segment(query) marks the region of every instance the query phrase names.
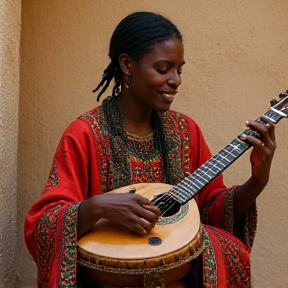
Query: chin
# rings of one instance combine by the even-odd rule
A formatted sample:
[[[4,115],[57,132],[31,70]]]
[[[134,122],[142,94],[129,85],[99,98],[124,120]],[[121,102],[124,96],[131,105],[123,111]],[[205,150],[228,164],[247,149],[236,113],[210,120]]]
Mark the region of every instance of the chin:
[[[159,113],[164,113],[170,110],[170,106],[168,107],[156,107],[158,108],[154,110],[157,111]]]

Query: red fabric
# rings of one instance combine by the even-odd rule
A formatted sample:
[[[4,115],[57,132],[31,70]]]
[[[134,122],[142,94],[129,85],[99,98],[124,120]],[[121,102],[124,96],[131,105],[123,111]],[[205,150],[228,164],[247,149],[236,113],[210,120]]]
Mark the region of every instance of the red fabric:
[[[190,174],[194,171],[207,161],[212,156],[209,148],[198,125],[190,118],[183,115],[183,117],[187,120],[189,128],[189,132],[191,136],[190,139],[190,154],[189,152],[190,160]],[[224,184],[222,175],[220,175],[210,183],[208,187],[207,187],[200,193],[196,195],[196,200],[200,211],[204,210],[213,200],[213,199],[223,191],[226,190],[226,186]]]
[[[250,262],[250,257],[249,252],[241,241],[226,231],[213,227],[205,226],[205,236],[206,248],[203,254],[203,271],[204,287],[215,288],[236,288],[240,287],[249,288],[251,287]]]
[[[25,227],[25,236],[26,244],[38,268],[38,281],[39,287],[76,287],[77,233],[76,229],[78,204],[89,197],[101,193],[101,168],[103,161],[98,137],[108,137],[103,131],[99,131],[95,134],[95,128],[98,110],[92,111],[96,116],[90,124],[79,118],[68,127],[63,136],[56,151],[50,174],[43,194],[30,209],[26,218]],[[209,271],[207,263],[214,262],[213,272],[204,274],[204,281],[207,287],[222,287],[232,277],[231,272],[235,273],[235,269],[226,270],[232,258],[237,258],[247,269],[247,275],[249,275],[249,252],[250,244],[244,244],[229,233],[233,233],[233,210],[231,214],[233,195],[233,189],[227,189],[223,183],[222,176],[219,176],[202,191],[195,198],[199,208],[203,223],[211,226],[206,226],[206,249],[203,254],[204,268]],[[191,173],[210,158],[211,154],[199,127],[191,118],[170,110],[169,115],[176,131],[182,135],[189,135],[189,147],[183,147],[181,152],[188,151],[187,155],[182,157],[189,165],[189,173]],[[227,258],[224,251],[234,252],[233,257]],[[184,124],[183,129],[178,128],[179,116]],[[238,286],[232,283],[229,287],[250,287],[248,286]],[[234,279],[244,276],[239,272]],[[230,210],[230,216],[227,216],[227,206]],[[213,225],[224,230],[214,229]],[[237,248],[230,250],[232,246]]]

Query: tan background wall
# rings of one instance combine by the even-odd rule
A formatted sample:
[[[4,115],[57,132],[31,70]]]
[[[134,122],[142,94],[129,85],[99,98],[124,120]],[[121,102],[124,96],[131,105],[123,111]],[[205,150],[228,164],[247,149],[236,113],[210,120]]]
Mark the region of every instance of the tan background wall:
[[[269,107],[269,101],[288,88],[287,78],[288,4],[286,0],[216,0],[212,1],[190,0],[182,1],[168,0],[130,1],[97,0],[50,1],[22,0],[21,89],[19,123],[20,123],[18,172],[19,200],[19,230],[23,229],[24,218],[30,206],[41,194],[49,172],[52,158],[62,133],[69,123],[81,114],[97,105],[95,101],[96,95],[91,92],[99,82],[103,71],[108,63],[108,47],[111,34],[120,20],[129,13],[138,10],[149,10],[163,14],[177,24],[184,37],[186,63],[178,96],[173,108],[191,116],[200,124],[213,153],[219,151],[242,130],[246,119],[254,119],[263,114]],[[254,287],[288,287],[288,246],[286,245],[288,237],[288,195],[286,186],[288,158],[288,122],[284,120],[278,124],[277,133],[278,145],[272,169],[271,181],[259,199],[259,221],[256,241],[252,254],[252,268]],[[35,266],[27,254],[22,235],[19,239],[18,264],[18,272],[20,280],[28,285],[34,283],[36,277]],[[247,153],[223,174],[227,185],[243,183],[250,175],[249,153]]]
[[[16,283],[16,261],[17,239],[17,159],[18,121],[19,87],[19,59],[21,8],[21,0],[1,0],[0,3],[0,288],[15,287]]]

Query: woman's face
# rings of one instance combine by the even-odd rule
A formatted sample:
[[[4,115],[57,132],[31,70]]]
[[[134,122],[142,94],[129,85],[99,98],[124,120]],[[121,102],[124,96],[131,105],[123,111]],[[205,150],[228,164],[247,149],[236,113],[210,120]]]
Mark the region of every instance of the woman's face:
[[[175,37],[173,37],[168,40],[155,44],[152,51],[144,55],[140,61],[132,61],[130,65],[131,81],[130,86],[127,92],[130,96],[130,100],[139,107],[146,109],[152,109],[158,112],[164,112],[169,110],[170,106],[173,101],[176,94],[181,83],[181,78],[182,66],[184,63],[184,50],[182,41]]]

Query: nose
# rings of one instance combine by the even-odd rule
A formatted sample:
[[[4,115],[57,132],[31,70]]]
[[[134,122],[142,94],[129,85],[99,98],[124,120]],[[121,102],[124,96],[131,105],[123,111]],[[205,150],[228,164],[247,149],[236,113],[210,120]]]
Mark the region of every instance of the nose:
[[[174,87],[178,87],[181,83],[181,78],[179,73],[177,72],[179,71],[173,71],[172,73],[172,70],[169,76],[168,82],[168,86],[169,85],[173,87],[174,89]]]

